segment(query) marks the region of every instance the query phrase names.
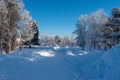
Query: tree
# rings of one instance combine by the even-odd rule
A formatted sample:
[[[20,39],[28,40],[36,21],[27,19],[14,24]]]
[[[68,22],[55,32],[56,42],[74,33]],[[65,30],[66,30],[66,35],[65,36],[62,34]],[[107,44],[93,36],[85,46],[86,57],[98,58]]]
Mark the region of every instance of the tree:
[[[105,26],[107,22],[107,18],[105,12],[101,9],[88,15],[81,15],[77,22],[77,27],[76,25],[77,29],[73,32],[77,35],[76,39],[75,37],[77,45],[81,47],[83,51],[84,49],[85,51],[85,46],[88,46],[86,47],[90,46],[90,51],[92,48],[95,49],[97,47],[100,49],[103,38],[104,40],[103,36],[104,32],[101,31],[103,31]]]
[[[2,53],[4,48],[4,50],[5,50],[3,45],[6,44],[5,39],[8,38],[7,36],[8,32],[7,34],[8,31],[8,28],[6,27],[7,23],[6,24],[7,12],[8,12],[7,9],[6,4],[4,0],[1,0],[0,3],[0,53]]]
[[[16,45],[16,39],[18,27],[19,24],[18,24],[20,20],[20,12],[22,7],[21,7],[22,5],[20,1],[18,0],[1,0],[0,3],[0,7],[1,11],[0,12],[1,20],[0,25],[1,29],[4,29],[0,31],[1,39],[0,38],[1,44],[0,42],[1,46],[1,50],[3,48],[6,53],[10,53],[8,52],[11,51],[15,49]]]
[[[59,46],[60,46],[61,41],[61,37],[58,35],[57,34],[54,38],[55,40],[55,44]]]
[[[108,17],[108,22],[106,26],[106,32],[107,36],[106,34],[106,40],[110,41],[105,43],[108,43],[106,44],[111,46],[110,47],[114,45],[119,43],[120,41],[120,8],[113,8],[111,12],[112,12],[111,15],[112,15],[109,19]]]
[[[77,35],[77,37],[75,38],[77,45],[81,47],[83,51],[85,49],[86,39],[86,34],[88,22],[88,15],[81,15],[79,19],[77,21],[76,28],[77,28],[73,33]]]
[[[35,33],[33,29],[33,24],[34,26],[32,19],[29,14],[29,11],[25,10],[24,11],[22,17],[23,26],[22,27],[22,38],[25,44],[29,45],[30,48],[31,46],[31,40],[32,40],[34,36],[34,32]]]
[[[67,36],[64,36],[61,40],[61,45],[63,46],[67,46],[65,47],[70,46],[75,46],[75,41],[73,35],[69,36],[65,35]]]
[[[55,41],[54,36],[51,36],[47,34],[45,34],[40,37],[40,42],[41,46],[46,46],[44,47],[48,46],[52,46],[50,47],[55,46]]]
[[[34,45],[38,45],[39,43],[39,31],[37,25],[37,24],[34,20],[32,25],[34,25],[32,27],[34,35],[32,40],[31,41],[32,44]]]
[[[89,17],[88,30],[88,39],[87,39],[90,45],[90,51],[93,47],[94,50],[97,46],[100,50],[100,47],[102,46],[101,43],[102,39],[103,41],[103,36],[104,32],[103,31],[107,22],[107,18],[105,12],[101,9],[99,9],[99,10],[95,12],[90,14]]]
[[[6,45],[9,46],[7,52],[8,53],[16,48],[16,38],[18,33],[17,32],[19,25],[19,23],[21,19],[20,20],[21,14],[20,13],[22,9],[22,5],[20,1],[18,0],[6,0],[8,11],[7,19],[8,17],[7,21],[9,29],[9,32],[12,34],[9,34],[9,39],[7,39],[8,44]]]

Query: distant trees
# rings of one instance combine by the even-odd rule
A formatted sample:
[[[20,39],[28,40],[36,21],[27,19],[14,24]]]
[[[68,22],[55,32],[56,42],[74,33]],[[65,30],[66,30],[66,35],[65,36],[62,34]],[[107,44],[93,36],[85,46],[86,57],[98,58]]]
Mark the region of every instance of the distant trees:
[[[62,47],[71,46],[75,46],[75,42],[73,36],[66,36],[62,37],[58,35],[54,36],[51,36],[46,34],[44,36],[43,34],[40,38],[40,42],[41,46],[52,46],[50,47],[57,46],[64,46]]]
[[[62,41],[60,36],[57,35],[53,38],[55,39],[55,43],[56,45],[60,45],[61,41]]]
[[[70,36],[65,36],[62,38],[61,45],[66,47],[69,46],[76,46],[76,41],[75,43],[74,36],[72,35]]]

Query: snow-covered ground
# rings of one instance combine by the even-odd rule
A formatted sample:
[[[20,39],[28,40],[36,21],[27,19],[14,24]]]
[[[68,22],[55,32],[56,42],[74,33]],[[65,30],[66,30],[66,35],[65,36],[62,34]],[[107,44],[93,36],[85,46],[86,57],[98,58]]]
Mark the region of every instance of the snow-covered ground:
[[[97,50],[89,52],[87,51],[82,51],[78,48],[66,47],[67,48],[55,47],[41,47],[27,48],[23,48],[22,52],[18,51],[20,50],[18,49],[11,54],[7,55],[3,54],[4,55],[0,55],[0,80],[120,80],[120,45],[117,45],[111,49],[107,51],[97,51]]]

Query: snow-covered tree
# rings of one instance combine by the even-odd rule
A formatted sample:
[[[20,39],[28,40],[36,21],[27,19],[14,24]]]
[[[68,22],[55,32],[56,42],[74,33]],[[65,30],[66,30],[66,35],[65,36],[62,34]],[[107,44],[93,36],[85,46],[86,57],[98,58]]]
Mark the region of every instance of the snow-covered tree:
[[[106,39],[107,41],[106,40],[107,45],[111,47],[112,46],[120,42],[120,8],[113,8],[111,12],[111,16],[112,15],[109,19],[108,17],[108,21],[105,31],[106,29],[106,35],[107,33],[106,37]],[[107,42],[108,40],[110,42]]]
[[[75,46],[75,41],[73,37],[74,36],[65,36],[61,37],[60,35],[53,36],[46,34],[42,35],[40,38],[40,42],[41,46],[52,46],[50,47],[57,46],[61,46],[66,47],[71,46]]]
[[[34,45],[38,45],[39,43],[39,29],[38,31],[37,23],[34,21],[33,20],[32,28],[34,35],[31,41],[32,44]]]
[[[67,36],[64,36],[61,40],[61,45],[66,47],[71,46],[75,46],[75,41],[73,35],[69,36],[65,35]]]
[[[7,20],[9,31],[10,32],[9,35],[9,39],[7,39],[8,44],[7,44],[9,47],[7,51],[10,51],[15,49],[16,45],[16,38],[18,33],[17,32],[19,25],[19,23],[21,19],[20,16],[21,18],[21,14],[20,13],[22,9],[22,4],[20,0],[6,0],[7,6],[8,11]]]
[[[88,19],[88,15],[81,15],[79,19],[77,21],[76,27],[77,29],[72,33],[75,33],[77,35],[76,40],[77,45],[81,47],[83,51],[85,49],[86,39],[86,34],[88,22],[89,17]]]
[[[51,36],[47,34],[45,34],[40,37],[40,42],[41,46],[46,46],[44,47],[49,46],[55,46],[55,41],[54,36]]]
[[[6,37],[8,39],[10,37],[7,37],[8,32],[7,34],[8,31],[8,28],[6,27],[7,25],[7,19],[6,21],[7,17],[7,13],[8,13],[5,1],[3,0],[1,0],[0,3],[0,53],[2,53],[4,48],[4,46],[3,46],[6,42],[5,41]]]
[[[16,46],[16,45],[15,41],[16,43],[16,38],[17,34],[18,24],[20,20],[20,13],[22,6],[21,1],[17,0],[0,0],[0,18],[1,16],[0,21],[0,25],[1,29],[0,33],[1,37],[1,48],[3,48],[6,53],[9,53],[9,51],[14,50]],[[5,42],[2,42],[3,41]]]
[[[27,42],[31,47],[31,40],[33,39],[34,35],[36,32],[33,28],[34,24],[34,20],[33,22],[31,15],[30,17],[29,11],[25,10],[24,11],[22,17],[23,26],[22,27],[22,38],[25,43]]]
[[[2,53],[3,50],[4,52],[9,53],[9,51],[11,51],[15,49],[17,45],[17,39],[19,36],[20,38],[21,36],[20,41],[22,40],[29,41],[32,39],[33,39],[34,34],[35,35],[34,39],[39,39],[37,38],[38,36],[38,32],[37,27],[35,23],[29,15],[29,12],[26,10],[24,10],[23,5],[21,1],[22,0],[0,0],[0,52]]]
[[[87,39],[88,37],[87,41],[89,42],[90,46],[90,51],[93,47],[95,49],[97,46],[100,50],[100,48],[102,45],[101,46],[101,42],[103,39],[103,33],[104,35],[103,29],[104,29],[107,22],[107,18],[105,12],[101,9],[99,9],[99,10],[95,12],[90,14],[89,16],[88,29],[88,35]]]
[[[105,12],[101,9],[97,11],[88,15],[81,15],[77,22],[77,27],[76,25],[77,29],[73,32],[77,35],[76,40],[77,45],[81,47],[83,51],[85,48],[86,45],[87,47],[90,46],[90,51],[93,47],[95,49],[97,46],[100,50],[100,48],[102,45],[103,36],[104,32],[101,31],[103,31],[105,26],[107,22],[107,18]]]

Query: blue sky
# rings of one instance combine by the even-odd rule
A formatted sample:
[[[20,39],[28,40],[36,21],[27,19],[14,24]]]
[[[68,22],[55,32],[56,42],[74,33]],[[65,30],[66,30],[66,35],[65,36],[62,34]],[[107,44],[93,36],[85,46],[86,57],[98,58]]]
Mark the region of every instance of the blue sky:
[[[72,33],[75,29],[75,27],[76,21],[81,14],[89,14],[89,13],[97,11],[99,9],[104,9],[105,12],[109,15],[110,15],[110,12],[112,8],[116,7],[120,7],[120,0],[23,0],[24,4],[25,4],[25,8],[30,11],[30,15],[34,18],[33,19],[37,21],[40,33],[40,35],[45,34],[56,35],[60,35],[62,36],[67,35],[71,35]]]

